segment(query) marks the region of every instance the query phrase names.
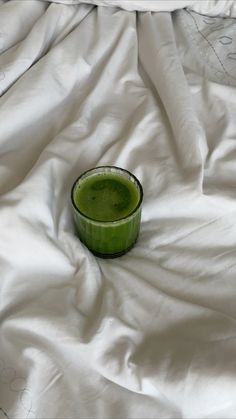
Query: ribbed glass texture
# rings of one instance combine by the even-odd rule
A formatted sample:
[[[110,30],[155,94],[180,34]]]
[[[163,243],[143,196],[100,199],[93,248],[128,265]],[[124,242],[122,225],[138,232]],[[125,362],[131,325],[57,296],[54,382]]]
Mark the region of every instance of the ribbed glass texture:
[[[141,184],[135,176],[126,170],[113,166],[101,166],[87,171],[76,180],[72,188],[71,196],[73,208],[73,212],[77,233],[81,241],[96,255],[105,258],[110,258],[120,256],[132,248],[138,237],[140,228],[141,210],[143,196],[143,192]],[[75,202],[75,192],[78,185],[85,177],[105,172],[107,173],[111,172],[120,176],[125,176],[128,180],[134,184],[137,189],[139,196],[139,200],[136,207],[128,216],[117,221],[97,221],[90,218],[80,212]]]

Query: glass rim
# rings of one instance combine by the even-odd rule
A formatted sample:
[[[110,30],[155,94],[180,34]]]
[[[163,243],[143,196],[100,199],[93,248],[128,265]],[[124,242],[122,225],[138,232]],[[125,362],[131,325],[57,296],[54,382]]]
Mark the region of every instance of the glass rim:
[[[143,188],[140,181],[138,179],[135,175],[126,169],[117,166],[111,165],[104,165],[102,166],[97,166],[92,168],[85,171],[77,177],[72,186],[71,191],[71,201],[74,209],[81,215],[86,219],[87,219],[97,224],[113,224],[123,222],[125,221],[134,215],[136,211],[140,208],[143,200]],[[97,169],[107,169],[115,169],[124,172],[134,179],[138,187],[139,191],[139,199],[137,204],[133,210],[127,216],[123,217],[118,220],[110,221],[100,221],[88,216],[81,211],[80,210],[77,206],[74,199],[74,192],[77,185],[81,178],[93,171]]]

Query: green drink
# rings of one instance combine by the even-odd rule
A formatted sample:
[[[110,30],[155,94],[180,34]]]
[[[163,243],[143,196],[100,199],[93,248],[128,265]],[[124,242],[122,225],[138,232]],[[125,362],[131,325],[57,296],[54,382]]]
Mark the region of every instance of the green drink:
[[[139,233],[141,214],[141,207],[143,195],[141,184],[134,175],[123,169],[112,166],[96,167],[86,172],[77,179],[73,185],[71,195],[73,207],[73,212],[79,238],[95,255],[102,257],[117,257],[127,252],[133,246],[137,239]]]

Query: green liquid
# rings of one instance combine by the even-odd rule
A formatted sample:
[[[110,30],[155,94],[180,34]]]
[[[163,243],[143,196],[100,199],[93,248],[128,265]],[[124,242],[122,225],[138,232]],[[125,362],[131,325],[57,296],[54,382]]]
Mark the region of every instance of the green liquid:
[[[134,183],[133,183],[124,177],[114,174],[100,173],[102,174],[96,174],[82,180],[75,192],[75,203],[79,210],[86,216],[94,220],[107,222],[108,221],[116,221],[126,217],[133,212],[137,205],[139,200],[139,193],[137,188]]]
[[[122,175],[122,169],[116,168],[112,170],[108,166],[108,169],[95,168],[90,171],[93,173],[86,173],[84,177],[80,177],[73,190],[73,199],[74,217],[78,235],[81,241],[96,255],[102,257],[115,257],[125,253],[133,246],[137,239],[140,225],[142,193],[141,188],[136,181],[130,180],[126,175]]]

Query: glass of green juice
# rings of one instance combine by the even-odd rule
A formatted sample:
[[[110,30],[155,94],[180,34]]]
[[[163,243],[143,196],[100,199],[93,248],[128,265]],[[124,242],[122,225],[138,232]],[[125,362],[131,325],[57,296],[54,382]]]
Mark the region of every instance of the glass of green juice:
[[[143,190],[140,182],[133,174],[126,170],[115,166],[100,166],[91,169],[85,172],[77,178],[72,187],[71,196],[72,206],[76,229],[80,240],[97,256],[104,258],[112,258],[120,256],[129,251],[135,243],[139,234],[141,215],[141,209],[143,197]]]

